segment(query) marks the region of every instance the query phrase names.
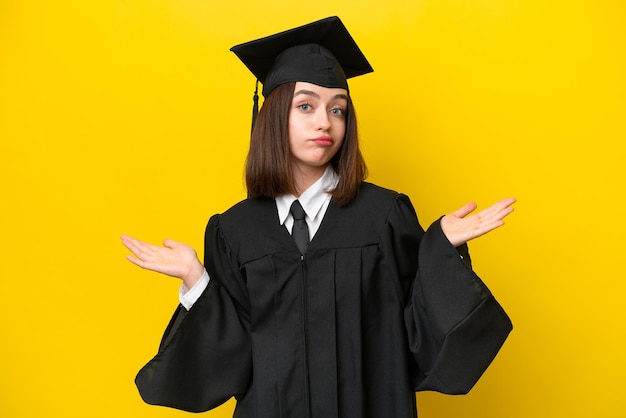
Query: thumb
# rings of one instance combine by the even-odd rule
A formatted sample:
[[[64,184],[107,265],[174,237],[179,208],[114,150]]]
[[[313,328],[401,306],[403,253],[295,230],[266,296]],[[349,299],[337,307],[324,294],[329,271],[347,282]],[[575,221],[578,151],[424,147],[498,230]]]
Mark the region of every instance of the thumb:
[[[465,205],[459,209],[452,213],[452,215],[461,218],[463,218],[472,212],[477,208],[477,204],[474,202],[470,202]]]
[[[179,244],[178,242],[171,239],[165,239],[163,242],[163,246],[167,248],[171,249],[175,248]]]

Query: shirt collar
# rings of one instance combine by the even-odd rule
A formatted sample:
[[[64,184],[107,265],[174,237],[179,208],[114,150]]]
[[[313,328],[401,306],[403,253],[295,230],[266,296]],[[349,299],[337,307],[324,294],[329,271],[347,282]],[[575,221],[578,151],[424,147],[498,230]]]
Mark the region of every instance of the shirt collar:
[[[330,198],[328,191],[334,190],[339,180],[338,176],[330,164],[329,164],[324,173],[317,181],[301,194],[299,198],[291,194],[282,195],[275,198],[277,207],[280,224],[284,224],[290,214],[289,210],[294,200],[299,200],[308,218],[314,220],[319,214],[326,200]]]

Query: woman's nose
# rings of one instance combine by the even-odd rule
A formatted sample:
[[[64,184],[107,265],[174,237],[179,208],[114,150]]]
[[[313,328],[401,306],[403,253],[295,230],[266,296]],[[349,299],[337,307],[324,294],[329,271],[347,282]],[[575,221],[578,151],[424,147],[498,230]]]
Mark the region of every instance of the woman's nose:
[[[320,130],[328,130],[330,127],[330,119],[328,114],[325,109],[320,109],[316,118],[317,129]]]

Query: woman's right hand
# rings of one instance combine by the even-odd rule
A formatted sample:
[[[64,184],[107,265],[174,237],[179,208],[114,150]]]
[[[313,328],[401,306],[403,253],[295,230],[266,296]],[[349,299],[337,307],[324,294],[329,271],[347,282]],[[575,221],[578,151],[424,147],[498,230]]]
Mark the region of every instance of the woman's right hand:
[[[131,251],[134,256],[128,255],[125,257],[131,262],[139,267],[182,279],[187,288],[191,289],[204,273],[204,267],[198,258],[195,250],[191,247],[185,244],[168,239],[164,240],[162,247],[150,244],[124,234],[121,238],[123,244]]]

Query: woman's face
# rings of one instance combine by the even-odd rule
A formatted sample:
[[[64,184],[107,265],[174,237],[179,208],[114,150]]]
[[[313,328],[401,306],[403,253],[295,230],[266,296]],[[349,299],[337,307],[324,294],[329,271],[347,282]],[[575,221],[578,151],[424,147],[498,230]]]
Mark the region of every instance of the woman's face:
[[[295,161],[296,168],[306,172],[323,171],[342,145],[346,130],[347,90],[339,88],[327,88],[304,82],[296,82],[293,99],[289,114],[289,139],[290,149]]]

